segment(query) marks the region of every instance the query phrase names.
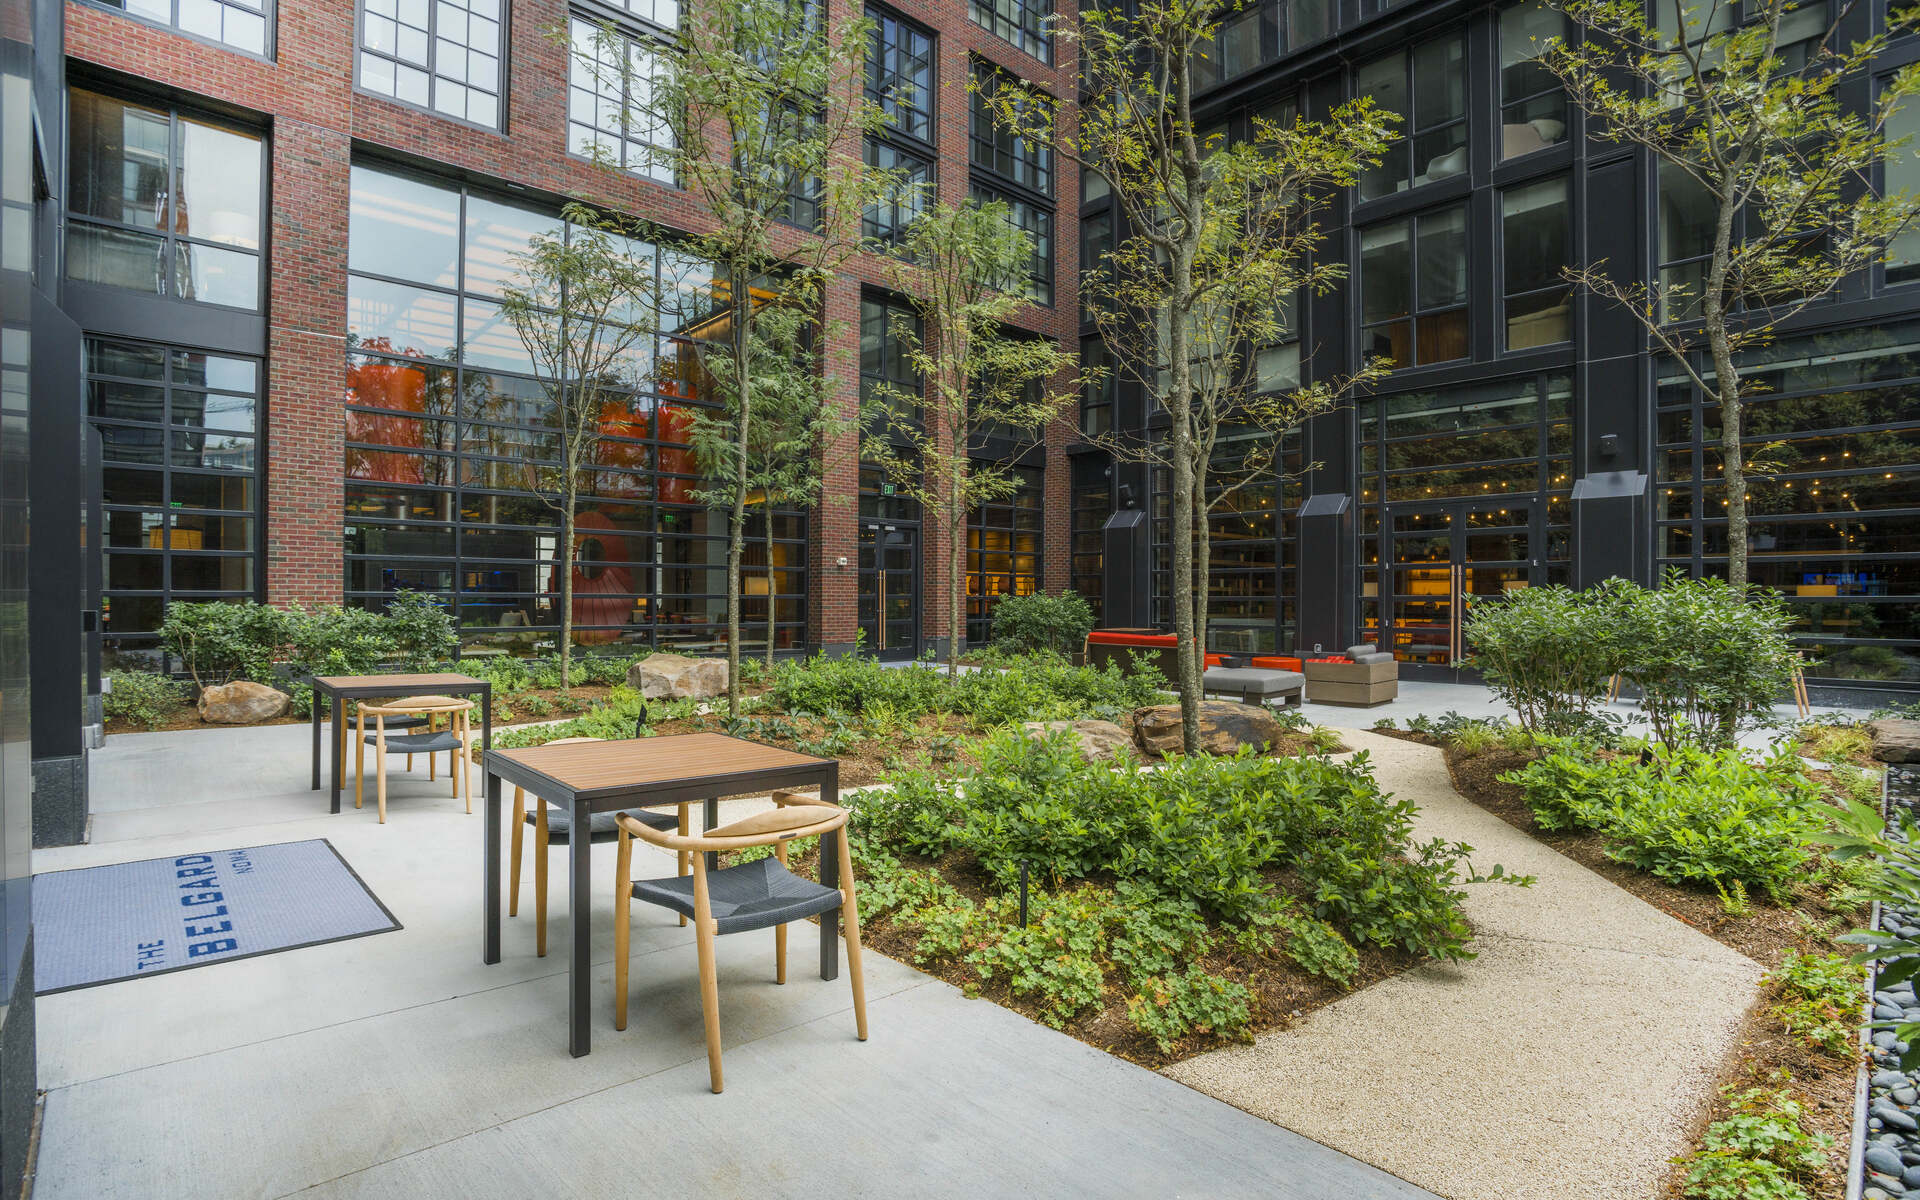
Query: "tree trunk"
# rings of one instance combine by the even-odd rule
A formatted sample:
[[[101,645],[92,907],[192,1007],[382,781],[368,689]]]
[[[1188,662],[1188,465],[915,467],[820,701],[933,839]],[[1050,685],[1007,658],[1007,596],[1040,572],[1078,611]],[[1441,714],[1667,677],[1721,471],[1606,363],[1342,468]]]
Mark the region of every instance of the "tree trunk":
[[[732,308],[735,381],[737,400],[735,427],[733,498],[730,516],[727,564],[727,619],[728,717],[738,717],[740,697],[740,597],[748,471],[748,441],[751,431],[751,388],[749,371],[750,341],[747,324],[751,303],[746,284],[736,277],[742,273],[734,272]]]
[[[1193,579],[1194,563],[1194,475],[1191,457],[1191,367],[1187,350],[1189,315],[1185,301],[1191,287],[1193,247],[1182,243],[1172,255],[1172,302],[1169,306],[1170,389],[1165,401],[1170,416],[1172,487],[1170,522],[1173,541],[1170,583],[1172,588],[1184,749],[1189,756],[1199,752],[1199,713],[1202,657],[1196,639]]]
[[[1194,623],[1200,654],[1201,672],[1204,677],[1206,647],[1209,627],[1210,585],[1210,530],[1207,500],[1207,463],[1196,455],[1193,487],[1195,499],[1194,536],[1195,540],[1194,595]]]
[[[562,491],[561,553],[558,568],[560,575],[560,623],[559,668],[561,694],[570,692],[571,645],[573,626],[572,598],[573,594],[572,576],[575,557],[575,512],[577,491],[571,466],[569,466],[569,477]]]
[[[963,631],[964,554],[967,516],[962,493],[965,465],[963,457],[965,436],[964,430],[960,435],[961,445],[952,447],[949,459],[947,507],[948,527],[947,598],[948,638],[947,657],[949,677],[956,676]]]
[[[1747,584],[1748,518],[1743,449],[1741,442],[1742,419],[1740,383],[1732,355],[1725,302],[1726,279],[1731,260],[1734,222],[1739,206],[1731,174],[1720,193],[1712,261],[1703,294],[1703,316],[1709,351],[1714,365],[1716,391],[1722,422],[1723,479],[1727,499],[1728,578],[1731,585],[1744,593]]]

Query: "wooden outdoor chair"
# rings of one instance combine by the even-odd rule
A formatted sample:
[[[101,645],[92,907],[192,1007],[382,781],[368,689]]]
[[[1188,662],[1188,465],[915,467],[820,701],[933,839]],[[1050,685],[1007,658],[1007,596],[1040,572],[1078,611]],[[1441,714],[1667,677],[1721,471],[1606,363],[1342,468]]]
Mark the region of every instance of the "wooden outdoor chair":
[[[857,1037],[863,1042],[868,1036],[855,885],[846,837],[837,838],[841,886],[836,889],[799,877],[787,869],[786,842],[796,838],[844,830],[847,810],[786,793],[775,793],[776,807],[696,835],[669,833],[621,813],[615,900],[615,1028],[627,1028],[631,902],[638,898],[694,919],[705,1032],[713,1093],[723,1091],[715,948],[715,936],[774,927],[776,931],[776,983],[785,984],[787,923],[837,910],[844,922]],[[631,880],[633,837],[692,858],[692,878]],[[772,845],[775,856],[723,868],[708,868],[705,853]]]
[[[537,796],[531,812],[527,808],[524,787],[514,786],[508,916],[517,916],[525,828],[532,826],[534,834],[534,878],[537,957],[547,955],[548,848],[554,844],[569,845],[572,833],[570,812],[547,804]],[[617,812],[593,813],[589,823],[589,841],[596,844],[615,840],[619,835],[616,818],[628,816],[657,830],[672,831],[684,836],[689,833],[689,804],[680,803],[677,815],[636,808]],[[552,746],[603,740],[590,737],[562,738],[543,744]],[[686,876],[689,868],[687,851],[679,854],[679,875]]]
[[[378,704],[362,703],[356,712],[355,808],[362,808],[366,745],[373,744],[376,751],[376,790],[380,824],[386,822],[387,780],[386,756],[389,750],[408,754],[410,768],[412,755],[422,753],[428,755],[430,780],[434,779],[437,753],[447,752],[453,798],[464,799],[467,813],[471,814],[471,714],[476,702],[447,696],[421,696]],[[393,733],[385,724],[389,718],[425,717],[429,723],[428,730],[420,733]],[[443,717],[449,724],[444,730],[436,726]],[[373,731],[366,729],[369,716],[374,720]]]

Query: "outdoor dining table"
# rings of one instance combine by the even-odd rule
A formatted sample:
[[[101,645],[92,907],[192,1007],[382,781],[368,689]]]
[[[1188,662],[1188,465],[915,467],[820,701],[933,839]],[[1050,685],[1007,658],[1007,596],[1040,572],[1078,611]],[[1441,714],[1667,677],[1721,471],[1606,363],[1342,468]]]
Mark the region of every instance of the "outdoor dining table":
[[[483,864],[484,964],[500,962],[502,869],[503,781],[569,813],[571,831],[589,830],[591,813],[704,801],[704,830],[716,827],[720,797],[767,793],[776,789],[817,787],[823,803],[839,803],[839,761],[808,756],[721,734],[699,733],[490,751],[485,756],[486,796]],[[591,837],[573,836],[568,840],[570,1051],[575,1058],[589,1053],[589,986],[591,979]],[[838,978],[838,911],[821,915],[820,970],[823,981]],[[820,883],[838,887],[837,832],[823,835],[819,859]]]
[[[321,752],[322,696],[337,720],[330,761],[331,813],[340,813],[344,770],[346,701],[361,699],[434,695],[477,696],[481,713],[482,747],[491,748],[491,683],[458,673],[403,674],[315,677],[311,681],[314,692],[312,707],[312,790],[321,788]]]

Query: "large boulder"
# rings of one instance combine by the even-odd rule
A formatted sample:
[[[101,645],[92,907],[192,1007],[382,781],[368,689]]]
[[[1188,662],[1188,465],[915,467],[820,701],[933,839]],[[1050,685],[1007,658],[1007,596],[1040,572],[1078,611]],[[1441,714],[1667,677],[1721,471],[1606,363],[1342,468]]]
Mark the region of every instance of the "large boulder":
[[[727,665],[724,660],[692,657],[664,653],[650,655],[631,664],[627,672],[627,684],[648,699],[708,699],[725,693],[727,688]]]
[[[288,695],[266,685],[245,681],[204,688],[197,702],[197,709],[202,720],[212,723],[243,725],[275,719],[289,711],[290,699]]]
[[[1279,744],[1285,729],[1264,707],[1233,702],[1208,700],[1200,703],[1200,748],[1207,753],[1228,755],[1249,744],[1263,751]],[[1135,742],[1148,757],[1181,752],[1183,745],[1181,709],[1178,704],[1146,706],[1133,713]]]
[[[1027,721],[1021,726],[1028,735],[1037,739],[1056,731],[1067,731],[1089,761],[1125,761],[1134,758],[1134,746],[1128,733],[1118,725],[1110,721],[1092,720],[1069,721]]]
[[[1867,723],[1873,738],[1873,757],[1879,761],[1889,763],[1920,763],[1920,719],[1882,719]]]

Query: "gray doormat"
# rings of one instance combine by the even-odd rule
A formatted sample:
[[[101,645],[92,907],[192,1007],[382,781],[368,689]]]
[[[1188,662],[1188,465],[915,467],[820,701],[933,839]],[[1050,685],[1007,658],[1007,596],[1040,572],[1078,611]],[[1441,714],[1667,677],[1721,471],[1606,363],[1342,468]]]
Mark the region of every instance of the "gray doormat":
[[[325,838],[113,864],[37,875],[33,879],[36,993],[42,995],[395,930],[402,927]]]

